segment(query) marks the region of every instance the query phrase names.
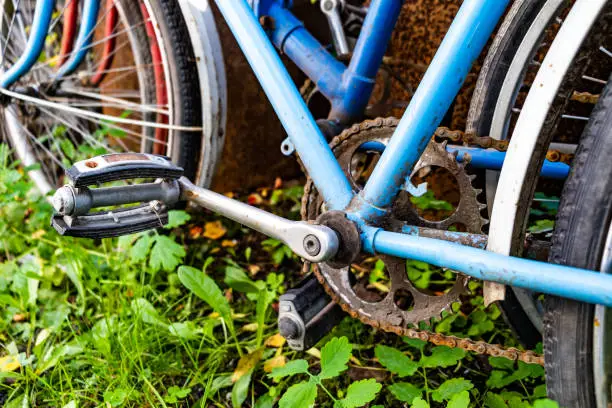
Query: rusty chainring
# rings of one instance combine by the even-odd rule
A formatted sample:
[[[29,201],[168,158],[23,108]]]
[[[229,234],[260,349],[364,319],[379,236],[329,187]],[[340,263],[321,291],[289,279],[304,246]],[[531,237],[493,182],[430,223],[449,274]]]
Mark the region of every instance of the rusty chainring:
[[[329,295],[350,315],[369,325],[400,335],[431,342],[435,344],[461,348],[478,353],[504,357],[529,363],[543,364],[543,357],[530,351],[524,352],[514,348],[506,349],[501,346],[409,328],[408,325],[430,320],[438,317],[466,292],[469,277],[459,273],[452,288],[440,296],[420,290],[408,279],[405,260],[386,256],[382,256],[389,274],[391,286],[388,294],[374,301],[359,296],[354,289],[354,280],[349,267],[336,269],[326,264],[312,265],[312,270]],[[430,221],[419,216],[407,197],[399,197],[394,205],[390,215],[384,222],[386,229],[400,232],[403,225],[414,225],[431,228],[446,229],[453,224],[460,223],[471,233],[482,233],[482,228],[488,222],[480,215],[484,205],[478,202],[477,197],[480,192],[472,186],[473,177],[467,174],[462,164],[457,163],[454,155],[448,153],[445,148],[446,142],[438,143],[432,140],[416,166],[413,174],[429,166],[441,167],[447,170],[456,178],[461,198],[454,213],[443,221]],[[386,145],[399,121],[394,118],[379,118],[354,125],[332,140],[330,145],[346,175],[357,192],[360,188],[356,179],[360,175],[358,150],[365,142],[377,142]],[[304,191],[301,213],[303,220],[315,220],[325,209],[324,202],[316,191],[312,180],[308,179]],[[310,263],[304,263],[304,272],[311,270]]]

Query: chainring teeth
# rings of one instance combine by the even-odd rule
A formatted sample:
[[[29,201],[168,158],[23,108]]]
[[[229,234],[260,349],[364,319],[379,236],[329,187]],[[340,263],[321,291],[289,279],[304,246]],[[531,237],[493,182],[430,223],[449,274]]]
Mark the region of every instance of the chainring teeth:
[[[408,278],[405,260],[383,256],[389,275],[389,292],[383,295],[381,299],[375,302],[363,299],[355,292],[351,279],[349,268],[335,269],[326,264],[316,265],[313,270],[330,295],[344,307],[354,317],[358,317],[368,324],[398,331],[410,324],[414,324],[440,317],[443,311],[447,310],[467,292],[468,276],[456,273],[456,279],[451,288],[441,295],[432,295],[419,290]],[[419,169],[432,165],[445,168],[456,178],[459,189],[460,199],[452,215],[442,221],[427,221],[413,211],[420,226],[442,229],[447,229],[452,225],[458,223],[464,224],[470,232],[480,233],[486,222],[480,215],[481,205],[477,199],[479,192],[471,185],[474,177],[467,174],[464,166],[456,162],[455,155],[447,152],[445,148],[446,143],[438,143],[432,140],[416,166],[413,176]],[[378,118],[353,125],[331,140],[330,146],[354,189],[361,189],[351,174],[354,157],[359,147],[366,142],[377,141],[386,145],[400,121],[394,118]],[[310,220],[316,219],[323,207],[323,200],[317,193],[312,181],[308,179],[305,186],[301,212],[303,219]],[[404,291],[412,298],[411,307],[406,310],[396,303],[396,296],[400,296]],[[399,230],[405,222],[393,219],[388,221],[392,229]],[[464,216],[471,213],[471,217]]]

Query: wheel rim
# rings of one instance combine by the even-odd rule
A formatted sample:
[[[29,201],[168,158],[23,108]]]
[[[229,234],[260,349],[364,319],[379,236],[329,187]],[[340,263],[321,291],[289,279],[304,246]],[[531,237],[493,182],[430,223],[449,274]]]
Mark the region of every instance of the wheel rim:
[[[152,152],[153,146],[162,146],[161,154],[172,155],[171,136],[164,143],[156,138],[157,123],[162,117],[166,123],[172,123],[172,100],[163,105],[157,104],[155,92],[156,84],[153,70],[156,64],[161,66],[166,79],[168,75],[166,54],[162,50],[160,59],[155,61],[150,50],[151,36],[147,37],[145,24],[149,21],[152,27],[159,26],[152,12],[147,20],[137,11],[146,7],[144,3],[119,0],[113,2],[119,16],[111,34],[102,31],[108,10],[102,7],[94,28],[86,59],[75,72],[66,76],[51,94],[44,92],[59,64],[62,15],[72,0],[56,4],[56,11],[46,42],[44,56],[11,90],[23,94],[23,89],[34,93],[35,100],[12,99],[2,110],[4,121],[3,138],[10,143],[18,159],[28,167],[38,162],[41,168],[30,172],[30,176],[41,193],[45,194],[63,183],[63,170],[74,162],[105,152],[136,151]],[[20,11],[18,24],[9,25],[11,18],[8,1],[1,1],[0,31],[3,35],[0,49],[5,56],[0,72],[4,72],[24,47],[32,11],[27,2],[17,0],[14,4]],[[116,56],[104,74],[104,78],[97,87],[87,82],[103,62],[102,48],[111,37],[117,41],[111,56]],[[75,109],[69,112],[36,101],[60,103]],[[153,30],[153,40],[160,34]],[[99,116],[91,117],[90,112],[95,112]],[[169,99],[173,93],[167,92]]]

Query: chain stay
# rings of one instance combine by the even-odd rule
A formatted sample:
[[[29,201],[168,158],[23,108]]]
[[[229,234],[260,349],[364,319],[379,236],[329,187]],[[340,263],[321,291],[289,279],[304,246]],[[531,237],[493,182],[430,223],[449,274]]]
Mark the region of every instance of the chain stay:
[[[488,136],[479,136],[458,130],[452,130],[446,127],[439,127],[435,133],[435,137],[455,143],[463,142],[464,143],[486,149],[492,148],[501,152],[507,151],[509,143],[509,140],[498,140]],[[573,154],[564,153],[558,150],[551,149],[547,151],[546,159],[551,162],[562,162],[569,165],[574,156]]]

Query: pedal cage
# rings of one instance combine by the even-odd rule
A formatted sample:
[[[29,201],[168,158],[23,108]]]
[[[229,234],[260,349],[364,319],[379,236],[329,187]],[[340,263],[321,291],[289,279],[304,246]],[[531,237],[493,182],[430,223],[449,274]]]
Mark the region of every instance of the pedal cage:
[[[168,207],[177,202],[180,196],[178,180],[183,175],[183,169],[172,164],[167,157],[140,153],[119,153],[99,156],[76,163],[65,172],[70,184],[58,189],[53,199],[56,214],[52,217],[51,224],[61,235],[95,239],[119,236],[161,227],[168,223]],[[149,178],[156,179],[155,183],[136,184],[123,186],[90,189],[89,186],[115,181],[130,180],[137,178]],[[89,212],[93,208],[121,205],[131,203],[142,203],[137,206],[119,208],[105,211]]]
[[[287,344],[294,350],[303,351],[312,347],[346,316],[338,304],[332,301],[314,275],[310,274],[301,281],[297,286],[286,291],[279,299],[279,313],[278,320],[279,332],[287,340]]]

